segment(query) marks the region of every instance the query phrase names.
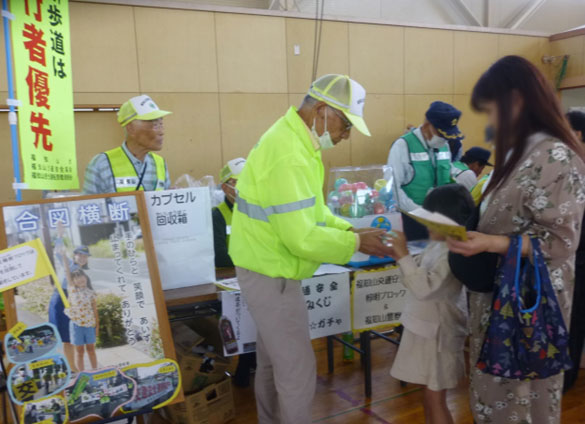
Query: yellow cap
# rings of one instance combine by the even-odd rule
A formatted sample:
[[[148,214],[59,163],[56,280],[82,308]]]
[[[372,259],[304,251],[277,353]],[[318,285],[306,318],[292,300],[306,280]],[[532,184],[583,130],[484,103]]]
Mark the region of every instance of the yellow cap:
[[[308,92],[311,97],[324,102],[331,107],[342,111],[355,128],[363,134],[367,136],[371,135],[363,117],[363,111],[365,103],[366,92],[363,86],[350,78],[346,75],[332,74],[328,74],[319,78],[313,82]]]
[[[232,178],[237,179],[243,170],[246,160],[242,158],[237,158],[232,160],[231,160],[224,166],[220,172],[220,183],[224,183]]]
[[[167,111],[160,110],[154,101],[147,95],[140,95],[132,98],[123,104],[118,112],[118,121],[121,125],[123,127],[134,120],[154,120],[165,116],[172,113]]]

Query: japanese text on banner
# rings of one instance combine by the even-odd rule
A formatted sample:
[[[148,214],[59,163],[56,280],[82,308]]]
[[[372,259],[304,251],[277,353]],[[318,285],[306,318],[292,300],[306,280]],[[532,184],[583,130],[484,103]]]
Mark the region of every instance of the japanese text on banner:
[[[14,71],[18,101],[20,145],[24,172],[24,181],[30,189],[75,189],[79,187],[76,158],[70,44],[68,0],[10,0],[10,11],[16,17],[11,23],[14,57]]]

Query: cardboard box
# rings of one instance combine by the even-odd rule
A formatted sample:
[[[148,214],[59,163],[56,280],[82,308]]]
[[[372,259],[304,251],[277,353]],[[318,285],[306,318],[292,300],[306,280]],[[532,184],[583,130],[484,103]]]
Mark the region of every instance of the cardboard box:
[[[200,391],[186,396],[183,403],[171,405],[166,407],[166,411],[174,424],[224,424],[235,417],[235,408],[230,378],[225,378],[224,380],[216,384],[211,385]]]
[[[171,325],[173,338],[177,352],[187,352],[204,341],[204,338],[198,334],[182,322],[176,322]]]
[[[202,356],[192,353],[180,355],[178,361],[181,373],[183,389],[186,394],[198,391],[211,384],[218,383],[226,377],[226,372],[230,367],[230,362],[224,360],[213,353],[209,352]]]

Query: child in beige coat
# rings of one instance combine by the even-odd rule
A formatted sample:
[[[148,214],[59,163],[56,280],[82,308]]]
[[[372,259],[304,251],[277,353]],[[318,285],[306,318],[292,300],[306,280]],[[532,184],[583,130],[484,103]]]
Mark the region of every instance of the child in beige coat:
[[[416,259],[409,255],[404,234],[398,233],[392,239],[393,256],[397,261],[403,275],[403,281],[408,290],[407,298],[402,318],[404,330],[399,348],[390,374],[399,380],[425,386],[424,393],[425,420],[427,424],[445,424],[454,423],[446,402],[446,390],[455,388],[465,375],[464,343],[467,334],[466,325],[467,317],[465,295],[462,284],[452,275],[448,262],[448,250],[444,237],[430,230],[430,243]],[[463,225],[472,214],[474,207],[474,202],[468,190],[456,183],[436,188],[426,196],[423,207],[432,212],[438,212]]]

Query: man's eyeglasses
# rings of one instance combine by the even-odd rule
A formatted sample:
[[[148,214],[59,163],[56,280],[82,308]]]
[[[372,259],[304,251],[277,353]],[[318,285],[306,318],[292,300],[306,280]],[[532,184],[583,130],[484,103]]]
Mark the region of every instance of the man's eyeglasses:
[[[344,132],[351,130],[351,129],[353,126],[353,124],[347,119],[343,113],[334,108],[331,108],[334,112],[342,121],[344,125]]]

